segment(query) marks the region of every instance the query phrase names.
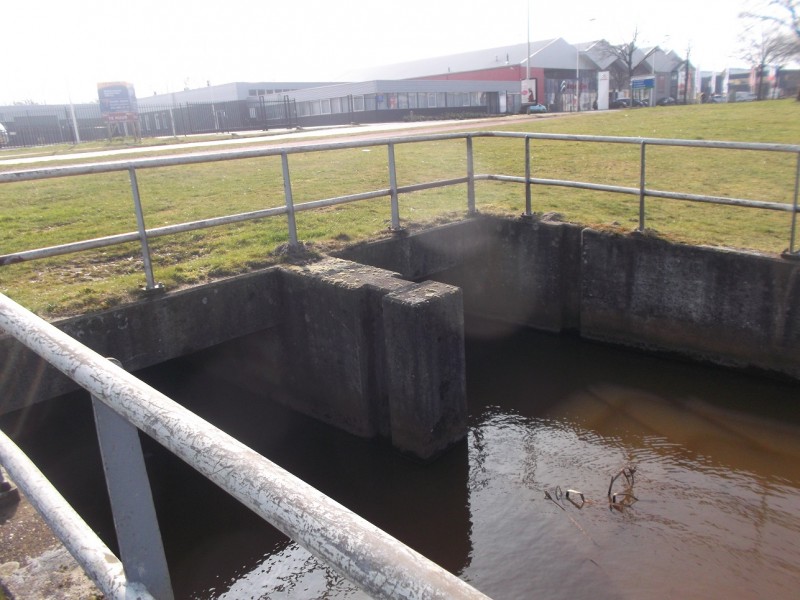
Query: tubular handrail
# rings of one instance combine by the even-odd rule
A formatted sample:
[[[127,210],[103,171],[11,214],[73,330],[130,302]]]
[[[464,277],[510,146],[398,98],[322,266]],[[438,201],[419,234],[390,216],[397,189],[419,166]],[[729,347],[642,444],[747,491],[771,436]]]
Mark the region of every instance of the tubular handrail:
[[[45,521],[88,575],[109,600],[129,600],[133,598],[144,600],[157,600],[142,585],[127,580],[122,563],[51,484],[36,466],[13,442],[4,432],[0,431],[0,461],[13,480],[22,490],[28,500],[42,516]]]
[[[525,216],[532,216],[531,188],[535,185],[564,187],[639,196],[639,231],[645,229],[645,198],[650,198],[710,203],[793,213],[788,253],[795,254],[796,223],[800,196],[800,145],[785,144],[609,136],[485,131],[481,132],[434,134],[263,148],[245,149],[75,165],[0,173],[0,183],[124,171],[129,171],[139,231],[0,255],[0,266],[31,260],[135,241],[141,244],[148,290],[155,286],[147,241],[152,238],[272,216],[287,215],[289,244],[297,245],[295,214],[305,210],[389,196],[391,204],[391,230],[400,232],[399,195],[422,190],[455,185],[467,184],[467,212],[472,215],[475,211],[475,182],[489,180],[524,184],[526,189]],[[135,170],[280,155],[282,162],[285,206],[277,207],[177,224],[158,228],[145,229]],[[664,146],[791,153],[797,155],[793,204],[650,189],[646,186],[646,150],[647,146]],[[293,204],[288,155],[372,147],[387,146],[389,167],[389,187],[370,191]],[[585,182],[533,177],[531,173],[531,140],[624,144],[640,146],[640,179],[638,188]],[[467,175],[462,177],[398,187],[394,151],[395,145],[452,140],[466,140]],[[477,138],[509,138],[525,140],[525,177],[498,174],[475,174],[473,159],[473,141]]]
[[[0,327],[47,361],[133,425],[148,435],[317,557],[376,598],[487,599],[485,595],[238,441],[11,300],[0,293]],[[76,551],[80,562],[90,563],[89,576],[96,577],[96,561],[105,559],[108,549],[84,553],[84,546],[78,541],[67,544],[68,549]],[[102,573],[95,580],[101,588],[110,584]],[[36,493],[36,486],[25,485],[23,491]],[[16,480],[21,471],[15,467],[11,473]],[[5,450],[0,456],[6,465]]]

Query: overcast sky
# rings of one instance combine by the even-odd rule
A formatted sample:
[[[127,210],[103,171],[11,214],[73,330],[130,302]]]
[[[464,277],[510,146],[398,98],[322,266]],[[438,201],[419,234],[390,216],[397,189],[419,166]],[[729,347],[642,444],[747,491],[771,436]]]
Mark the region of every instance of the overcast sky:
[[[122,80],[133,83],[139,97],[206,85],[240,81],[334,81],[353,68],[378,65],[526,42],[528,13],[531,41],[562,37],[572,44],[605,37],[612,43],[628,42],[638,28],[640,46],[659,45],[683,56],[691,45],[691,61],[703,70],[720,70],[728,66],[744,66],[737,57],[743,25],[737,15],[746,7],[762,4],[767,0],[481,0],[228,0],[212,3],[195,0],[137,0],[129,3],[104,0],[33,0],[29,2],[5,2],[1,14],[0,105],[29,100],[39,103],[83,102],[97,99],[96,83]]]

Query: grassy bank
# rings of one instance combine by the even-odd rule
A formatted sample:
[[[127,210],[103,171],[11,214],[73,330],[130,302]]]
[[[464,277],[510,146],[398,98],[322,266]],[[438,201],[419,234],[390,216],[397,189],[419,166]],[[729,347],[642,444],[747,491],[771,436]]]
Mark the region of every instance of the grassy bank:
[[[126,173],[0,184],[0,254],[136,230]],[[519,131],[787,143],[800,143],[800,104],[790,100],[739,104],[666,107],[530,119],[506,128]],[[280,158],[266,158],[139,171],[138,177],[148,228],[284,204]],[[138,297],[145,282],[138,245],[132,244],[0,268],[0,290],[38,313],[50,317],[100,309]],[[647,184],[649,188],[792,203],[797,157],[783,154],[651,147],[648,151]],[[273,252],[288,240],[285,218],[274,218],[153,240],[151,244],[156,279],[172,289],[265,266],[281,258]],[[790,214],[650,199],[647,210],[647,226],[654,234],[680,241],[779,253],[788,246]],[[374,148],[296,155],[290,159],[295,203],[389,187],[386,149]],[[640,150],[633,145],[533,142],[533,176],[638,187]],[[388,199],[368,201],[298,214],[298,237],[320,251],[345,243],[385,234],[390,218]],[[633,230],[638,224],[638,197],[549,187],[535,187],[533,205],[535,213],[559,213],[564,220],[623,231]],[[463,176],[467,170],[463,140],[396,146],[399,185]],[[420,225],[462,216],[466,208],[466,187],[456,187],[401,196],[401,217],[406,225]],[[524,176],[524,144],[521,140],[481,139],[475,140],[475,171]],[[481,181],[476,188],[479,211],[518,216],[524,208],[524,187],[514,184]]]

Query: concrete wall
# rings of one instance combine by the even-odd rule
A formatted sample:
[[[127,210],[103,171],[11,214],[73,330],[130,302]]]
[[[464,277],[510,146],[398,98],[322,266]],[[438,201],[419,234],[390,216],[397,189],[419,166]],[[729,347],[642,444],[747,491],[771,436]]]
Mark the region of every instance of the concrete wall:
[[[638,234],[616,234],[534,219],[510,219],[482,216],[471,220],[372,246],[350,248],[342,254],[350,259],[401,272],[404,276],[420,279],[428,277],[462,288],[466,313],[550,331],[577,330],[583,337],[652,350],[668,352],[736,367],[752,367],[800,378],[800,263],[779,257],[715,248],[674,244]]]
[[[550,331],[572,330],[579,327],[580,306],[581,228],[574,225],[530,219],[508,219],[483,216],[411,235],[346,249],[340,256],[359,262],[398,272],[407,278],[417,280],[430,278],[459,287],[463,290],[465,312],[520,325]]]
[[[276,270],[272,270],[216,282],[82,317],[62,320],[53,324],[101,355],[119,359],[127,370],[134,371],[256,331],[276,326],[280,313]],[[8,336],[0,336],[0,415],[76,389],[72,381],[51,367],[42,359]]]
[[[760,368],[800,378],[800,263],[776,257],[667,243],[651,237],[598,232],[563,223],[481,216],[461,222],[347,249],[340,256],[305,265],[284,266],[167,295],[94,315],[60,322],[57,326],[102,354],[118,358],[132,371],[226,341],[248,336],[242,346],[250,359],[230,366],[256,365],[240,375],[268,396],[360,436],[389,438],[398,449],[426,460],[466,434],[463,311],[521,326],[553,331],[574,330],[588,338],[685,355],[727,365]],[[68,381],[12,340],[0,337],[0,415],[69,390]]]
[[[89,316],[58,322],[58,327],[102,355],[118,358],[127,370],[133,371],[234,339],[245,338],[240,345],[247,359],[233,361],[228,368],[266,396],[361,437],[387,437],[398,450],[423,460],[431,459],[465,436],[467,429],[462,295],[459,289],[440,283],[415,283],[401,279],[396,273],[335,258],[298,266],[283,266],[170,294]],[[0,376],[0,415],[75,389],[74,384],[10,337],[0,338],[0,354],[3,358]]]
[[[584,230],[582,247],[581,330],[584,337],[673,352],[738,367],[752,366],[777,371],[800,379],[800,263],[782,258],[711,248],[673,244],[639,235],[619,236]]]

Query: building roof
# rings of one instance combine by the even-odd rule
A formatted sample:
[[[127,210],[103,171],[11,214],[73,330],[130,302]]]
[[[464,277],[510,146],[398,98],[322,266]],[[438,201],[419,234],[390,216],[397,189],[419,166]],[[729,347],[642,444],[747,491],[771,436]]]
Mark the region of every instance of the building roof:
[[[528,54],[528,43],[515,44],[394,64],[353,70],[346,73],[343,78],[348,81],[364,81],[380,79],[414,79],[449,73],[457,73],[493,69],[504,66],[519,65],[525,67]],[[530,44],[531,67],[554,69],[567,69],[575,67],[575,48],[561,38],[533,41]]]
[[[520,88],[519,80],[505,81],[445,80],[430,79],[418,80],[393,80],[376,80],[360,82],[334,84],[321,87],[301,89],[287,92],[286,95],[299,102],[358,95],[415,92],[518,92]]]

